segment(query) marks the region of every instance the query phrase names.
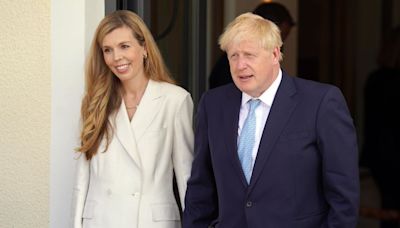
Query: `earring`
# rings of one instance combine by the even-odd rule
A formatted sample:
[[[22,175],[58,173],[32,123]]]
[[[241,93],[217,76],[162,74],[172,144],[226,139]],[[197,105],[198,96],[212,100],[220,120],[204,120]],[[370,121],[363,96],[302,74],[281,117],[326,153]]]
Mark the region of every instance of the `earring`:
[[[146,61],[147,58],[147,54],[144,54],[143,56]]]

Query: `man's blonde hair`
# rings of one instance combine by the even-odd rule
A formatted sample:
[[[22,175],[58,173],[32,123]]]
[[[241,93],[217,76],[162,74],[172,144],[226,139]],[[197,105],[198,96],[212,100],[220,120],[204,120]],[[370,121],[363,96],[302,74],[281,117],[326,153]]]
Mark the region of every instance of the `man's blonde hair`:
[[[226,28],[223,34],[220,36],[219,41],[220,48],[224,51],[226,51],[228,46],[233,43],[239,42],[245,40],[258,40],[261,47],[268,51],[272,51],[276,48],[280,49],[283,43],[281,38],[280,31],[276,24],[271,21],[260,16],[252,13],[244,13],[235,18]]]

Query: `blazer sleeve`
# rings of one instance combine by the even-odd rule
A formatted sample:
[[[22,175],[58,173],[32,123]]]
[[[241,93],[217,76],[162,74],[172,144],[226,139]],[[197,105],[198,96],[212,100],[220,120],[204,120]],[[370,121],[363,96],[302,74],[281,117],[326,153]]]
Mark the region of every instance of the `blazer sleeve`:
[[[331,87],[326,94],[320,105],[317,119],[318,145],[322,156],[323,184],[324,194],[329,205],[330,209],[326,223],[328,227],[352,228],[356,227],[358,215],[359,201],[359,186],[358,155],[357,140],[355,130],[352,119],[347,108],[345,100],[339,89],[335,87]]]
[[[193,162],[191,176],[188,183],[185,201],[186,207],[183,216],[183,228],[202,228],[207,227],[217,218],[218,208],[218,200],[214,175],[211,160],[208,137],[208,128],[206,106],[205,104],[206,96],[204,94],[199,104],[196,121],[195,138],[195,157]]]
[[[174,125],[174,136],[172,157],[173,161],[175,175],[181,203],[183,210],[184,208],[184,199],[186,191],[187,183],[190,176],[191,169],[193,158],[193,148],[194,140],[192,123],[193,113],[193,102],[189,94],[187,94],[184,100],[180,104],[175,116]]]
[[[90,168],[90,161],[87,160],[85,154],[80,154],[76,162],[75,185],[74,183],[73,192],[71,212],[71,224],[70,224],[72,228],[82,228],[82,220],[84,207],[87,193],[89,184]]]

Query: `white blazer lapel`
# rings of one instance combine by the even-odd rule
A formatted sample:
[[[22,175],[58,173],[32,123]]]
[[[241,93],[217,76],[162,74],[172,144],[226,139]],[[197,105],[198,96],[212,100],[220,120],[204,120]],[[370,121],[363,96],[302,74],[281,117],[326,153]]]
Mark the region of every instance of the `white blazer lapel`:
[[[128,115],[126,110],[125,107],[124,101],[122,99],[121,105],[117,113],[116,112],[115,122],[113,123],[114,127],[114,133],[117,137],[120,142],[127,152],[138,166],[139,167],[141,167],[141,162],[139,153],[137,147],[136,140],[133,134],[130,123]]]
[[[133,131],[137,141],[139,141],[142,136],[154,119],[156,115],[161,107],[161,103],[163,95],[162,90],[162,86],[157,82],[149,80],[146,90],[140,102],[140,104],[131,122]]]

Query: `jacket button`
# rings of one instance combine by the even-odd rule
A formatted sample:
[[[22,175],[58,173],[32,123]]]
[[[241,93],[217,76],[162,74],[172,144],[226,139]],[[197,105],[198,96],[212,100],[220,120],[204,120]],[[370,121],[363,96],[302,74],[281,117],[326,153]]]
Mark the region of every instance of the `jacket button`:
[[[252,202],[251,201],[247,201],[246,204],[247,209],[248,208],[252,207]]]
[[[138,192],[136,192],[131,195],[134,197],[139,197],[140,193]]]

